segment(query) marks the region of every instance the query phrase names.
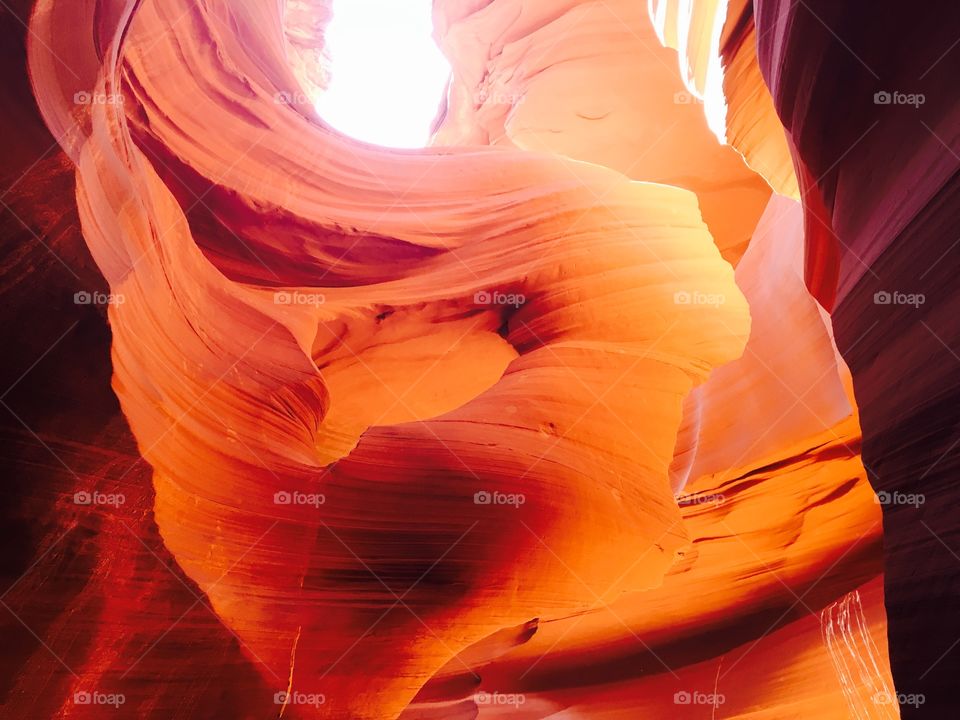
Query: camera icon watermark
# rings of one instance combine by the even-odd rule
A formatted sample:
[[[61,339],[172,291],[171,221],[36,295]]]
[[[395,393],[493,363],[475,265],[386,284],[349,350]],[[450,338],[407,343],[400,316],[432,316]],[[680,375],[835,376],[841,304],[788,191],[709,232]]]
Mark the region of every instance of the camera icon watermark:
[[[875,305],[908,305],[916,308],[925,303],[925,295],[921,293],[905,293],[898,291],[879,291],[874,294],[873,299]]]
[[[475,505],[506,505],[518,508],[526,502],[525,494],[519,493],[506,493],[495,491],[480,490],[474,494],[473,499]]]
[[[74,94],[73,99],[74,104],[87,106],[96,105],[122,105],[124,101],[124,96],[119,93],[112,93],[79,91]]]
[[[479,706],[510,706],[517,708],[526,703],[526,698],[524,694],[520,693],[512,693],[488,692],[480,690],[474,696],[474,701]]]
[[[474,294],[474,303],[478,305],[495,305],[519,307],[526,302],[526,298],[523,294],[517,293],[505,293],[498,291],[479,291]]]
[[[875,105],[909,105],[917,108],[925,103],[925,95],[921,93],[905,93],[898,91],[879,91],[874,94],[873,99]]]
[[[297,691],[279,691],[274,694],[274,703],[277,705],[294,705],[318,707],[326,703],[326,698],[324,694],[318,693],[305,693]]]
[[[324,504],[326,500],[324,494],[314,493],[305,493],[297,491],[277,491],[272,498],[275,505],[304,506],[318,507]]]
[[[673,104],[680,105],[703,104],[703,101],[695,95],[686,91],[679,91],[673,94]]]
[[[73,302],[77,305],[121,305],[125,302],[125,298],[123,294],[104,293],[97,291],[92,292],[84,291],[78,291],[73,296]]]
[[[725,703],[725,696],[720,693],[706,693],[698,691],[689,691],[683,690],[675,693],[673,697],[674,704],[679,705],[703,705],[713,707],[717,707]]]
[[[95,490],[93,491],[79,491],[73,494],[73,504],[81,506],[104,506],[118,508],[126,502],[125,495],[121,493],[103,493]]]
[[[73,698],[74,705],[110,706],[117,708],[126,702],[125,695],[121,693],[104,693],[96,691],[79,691],[74,693]]]
[[[274,104],[283,105],[297,106],[301,105],[312,106],[316,104],[317,98],[302,92],[294,92],[282,91],[274,94],[273,98]]]
[[[521,104],[525,101],[525,95],[517,93],[505,93],[496,91],[482,90],[474,94],[473,98],[474,104],[478,106],[486,104],[491,105],[506,105],[513,106]]]
[[[925,695],[921,693],[913,694],[894,692],[883,690],[874,694],[872,698],[874,704],[883,706],[892,705],[905,705],[917,708],[925,703]]]
[[[676,497],[676,501],[679,506],[720,505],[725,502],[725,495],[718,493],[712,494],[694,494]]]
[[[318,306],[322,305],[326,302],[325,295],[318,293],[307,293],[296,291],[291,292],[287,291],[274,292],[273,299],[275,304],[280,305],[307,306]]]
[[[721,293],[706,293],[698,291],[690,291],[682,290],[674,293],[673,298],[674,304],[679,305],[691,305],[706,306],[718,308],[726,303],[726,296]]]
[[[897,491],[892,492],[884,491],[876,492],[875,499],[875,503],[880,505],[889,506],[911,506],[918,508],[925,503],[925,495],[921,493],[905,493]]]

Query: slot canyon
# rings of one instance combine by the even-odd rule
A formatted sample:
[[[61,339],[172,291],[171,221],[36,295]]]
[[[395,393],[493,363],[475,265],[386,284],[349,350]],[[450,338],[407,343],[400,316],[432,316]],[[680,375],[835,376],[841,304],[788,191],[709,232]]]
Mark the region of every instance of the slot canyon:
[[[0,0],[5,150],[0,178],[4,354],[0,384],[3,459],[0,718],[231,720],[737,720],[955,718],[960,710],[960,488],[960,246],[960,3],[845,0]]]

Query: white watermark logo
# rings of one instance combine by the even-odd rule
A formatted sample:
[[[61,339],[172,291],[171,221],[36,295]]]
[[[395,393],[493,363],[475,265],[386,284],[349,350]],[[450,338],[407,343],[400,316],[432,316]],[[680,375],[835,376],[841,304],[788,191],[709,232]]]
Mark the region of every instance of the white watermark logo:
[[[674,704],[681,705],[703,705],[716,707],[725,703],[725,696],[720,693],[706,693],[698,691],[679,691],[674,694],[673,698]]]
[[[85,491],[74,492],[73,499],[74,504],[84,506],[107,506],[117,508],[125,503],[125,495],[121,493],[103,493],[95,490],[91,492]]]
[[[274,504],[279,505],[284,505],[307,506],[318,507],[326,502],[324,494],[309,493],[305,493],[297,491],[279,491],[274,494]]]
[[[274,303],[280,305],[311,306],[318,306],[325,304],[325,295],[317,293],[305,293],[297,291],[292,292],[282,291],[274,293]]]
[[[313,106],[316,102],[316,98],[302,92],[292,92],[282,91],[274,94],[273,100],[275,104],[296,106],[297,105],[306,105]]]
[[[522,305],[527,301],[523,294],[515,293],[505,293],[497,291],[477,291],[474,296],[474,302],[479,305],[509,305],[514,307],[518,307]]]
[[[124,101],[123,95],[119,93],[107,93],[99,92],[79,91],[73,95],[73,102],[78,105],[121,105]]]
[[[297,705],[318,707],[326,702],[325,694],[315,693],[305,693],[297,691],[279,691],[274,694],[274,703],[278,705]]]
[[[925,103],[925,95],[921,93],[905,93],[897,91],[877,91],[874,95],[874,105],[909,105],[916,108]]]
[[[878,705],[892,705],[894,704],[911,706],[916,708],[925,703],[925,694],[916,694],[894,693],[884,690],[876,693],[872,698],[874,703]]]
[[[79,305],[120,305],[125,302],[125,298],[123,294],[104,293],[97,291],[92,292],[80,291],[73,295],[74,304]]]
[[[722,494],[716,493],[714,494],[694,494],[677,497],[677,506],[717,505],[723,504],[726,497]]]
[[[509,706],[518,707],[526,702],[525,695],[518,693],[506,693],[480,691],[473,697],[477,705],[482,705]]]
[[[91,692],[85,691],[74,692],[73,699],[74,704],[79,705],[100,705],[111,706],[116,708],[125,703],[125,695],[121,693],[105,693],[94,691]]]
[[[510,505],[518,508],[525,503],[525,495],[520,493],[505,493],[497,491],[490,491],[482,490],[474,493],[474,504],[479,505]]]
[[[673,98],[674,104],[680,105],[701,104],[704,102],[700,98],[686,91],[681,91],[674,93]]]
[[[682,290],[674,293],[673,299],[675,304],[680,305],[698,305],[714,307],[718,307],[726,303],[726,295],[717,293],[706,293],[698,291],[688,291]]]
[[[897,491],[892,492],[884,491],[876,493],[875,500],[876,504],[887,506],[900,505],[908,505],[916,508],[925,503],[925,495],[920,493],[905,493]]]
[[[496,91],[482,90],[474,94],[473,98],[475,105],[491,104],[498,105],[509,105],[511,106],[518,105],[524,102],[525,96],[518,93],[505,93]]]
[[[879,291],[874,294],[874,304],[879,305],[909,305],[916,308],[925,303],[925,295],[921,293],[905,293],[897,291],[890,292],[886,291]]]

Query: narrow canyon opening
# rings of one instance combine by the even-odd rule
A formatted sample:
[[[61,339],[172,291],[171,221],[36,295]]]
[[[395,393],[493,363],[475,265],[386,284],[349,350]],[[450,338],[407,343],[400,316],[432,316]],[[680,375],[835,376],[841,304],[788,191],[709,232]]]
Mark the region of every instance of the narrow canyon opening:
[[[325,122],[344,134],[369,143],[396,148],[424,147],[430,139],[431,127],[439,109],[450,73],[450,65],[434,40],[430,0],[410,0],[400,3],[395,0],[340,0],[333,4],[333,18],[326,30],[326,44],[330,59],[330,85],[317,101],[316,109]]]

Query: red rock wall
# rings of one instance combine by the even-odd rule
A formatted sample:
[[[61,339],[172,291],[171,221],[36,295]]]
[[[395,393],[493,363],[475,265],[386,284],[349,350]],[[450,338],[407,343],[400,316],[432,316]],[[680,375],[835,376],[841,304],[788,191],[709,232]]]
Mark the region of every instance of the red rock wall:
[[[391,152],[342,137],[294,99],[325,84],[322,29],[330,4],[202,1],[75,3],[43,0],[4,26],[16,64],[5,90],[24,122],[24,147],[8,160],[10,248],[4,269],[19,346],[8,360],[9,529],[15,550],[8,572],[4,708],[11,716],[435,718],[480,717],[898,717],[897,692],[929,692],[929,704],[944,708],[942,664],[920,682],[904,631],[943,620],[904,617],[920,600],[903,584],[916,536],[915,507],[880,511],[870,486],[908,491],[915,486],[873,478],[916,471],[953,427],[933,406],[951,371],[917,381],[913,430],[884,421],[903,398],[890,378],[923,344],[914,339],[880,364],[875,337],[855,342],[887,312],[916,331],[916,309],[863,304],[882,268],[917,268],[915,259],[888,266],[909,237],[949,227],[951,164],[918,141],[879,170],[880,146],[831,155],[881,108],[844,94],[857,78],[822,27],[772,5],[697,3],[681,15],[676,3],[443,2],[434,6],[437,38],[454,66],[449,95],[430,149]],[[934,128],[956,128],[951,103],[925,105]],[[946,265],[929,272],[931,297],[948,304]],[[853,98],[855,111],[827,119],[829,94]],[[896,183],[924,157],[923,193]],[[105,308],[74,303],[74,291],[112,294]],[[74,493],[95,491],[124,502],[78,506]],[[82,702],[87,692],[124,697],[116,709]],[[887,659],[885,589],[889,598],[894,688]],[[948,457],[921,478],[923,487],[951,466]],[[944,569],[927,545],[924,573]],[[846,31],[853,16],[831,9]],[[883,66],[902,71],[904,53]]]
[[[960,104],[954,91],[960,60],[956,45],[957,6],[947,3],[922,4],[810,2],[789,10],[785,2],[757,2],[760,64],[800,163],[811,178],[810,195],[823,205],[830,232],[817,233],[808,245],[810,286],[828,296],[837,287],[833,319],[838,345],[851,370],[864,433],[863,458],[875,490],[889,494],[925,496],[925,505],[893,504],[884,507],[886,588],[892,668],[899,692],[927,697],[924,708],[904,707],[904,716],[945,717],[956,707],[954,681],[960,660],[955,642],[960,632],[954,613],[958,572],[956,549],[960,541],[950,488],[959,463],[956,449],[959,335],[955,320],[957,240],[960,235],[960,206],[957,201],[960,140]]]

